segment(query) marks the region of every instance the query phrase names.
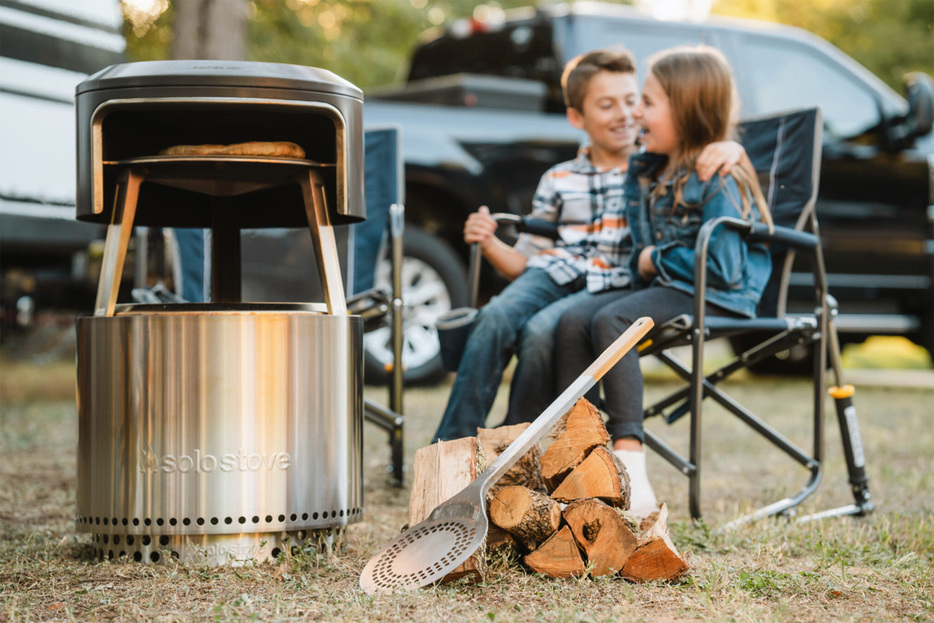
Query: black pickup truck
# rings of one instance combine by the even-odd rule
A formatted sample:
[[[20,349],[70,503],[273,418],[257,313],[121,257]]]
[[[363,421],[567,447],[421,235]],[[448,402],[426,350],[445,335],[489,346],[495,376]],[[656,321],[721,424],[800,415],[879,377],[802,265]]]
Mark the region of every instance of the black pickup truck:
[[[577,3],[508,13],[506,19],[489,25],[465,20],[415,49],[406,88],[368,92],[364,112],[366,124],[396,123],[402,127],[405,164],[408,274],[410,321],[407,327],[409,380],[435,379],[440,371],[429,321],[441,308],[463,304],[467,293],[463,273],[467,254],[460,236],[466,215],[484,203],[493,211],[526,213],[539,176],[550,164],[573,157],[583,137],[565,121],[559,79],[564,63],[575,55],[601,46],[624,45],[642,62],[654,52],[678,44],[706,43],[722,49],[734,67],[745,117],[803,106],[821,105],[824,118],[822,171],[818,209],[831,289],[841,306],[837,324],[844,341],[859,341],[873,334],[903,335],[934,353],[934,144],[931,76],[922,72],[906,76],[907,100],[828,42],[800,29],[758,22],[712,19],[699,23],[656,20],[630,7],[593,3]],[[485,273],[483,293],[495,292],[503,283]],[[809,287],[803,272],[792,284],[791,297]],[[378,335],[368,345],[369,355],[379,355]]]
[[[642,61],[657,50],[679,44],[704,42],[722,49],[735,69],[745,117],[817,103],[823,110],[825,125],[820,199],[818,207],[832,292],[840,301],[842,339],[855,342],[873,334],[904,335],[934,353],[934,144],[931,76],[920,72],[906,77],[907,100],[826,41],[798,29],[757,22],[713,19],[698,23],[655,20],[631,7],[585,2],[514,11],[495,23],[458,22],[416,48],[404,88],[368,91],[363,113],[366,126],[400,126],[405,160],[406,260],[405,362],[409,382],[430,381],[443,375],[433,321],[444,311],[467,303],[466,257],[460,233],[467,214],[484,204],[498,212],[527,213],[539,176],[552,164],[572,157],[585,137],[566,122],[558,77],[571,57],[597,47],[624,45]],[[121,59],[122,39],[115,31],[120,18],[117,1],[103,2],[99,27],[80,41],[97,41],[77,50],[66,31],[56,40],[54,24],[73,21],[68,0],[55,0],[62,14],[42,10],[37,0],[29,0],[0,15],[4,30],[0,133],[13,146],[0,169],[0,319],[4,323],[27,322],[33,305],[89,307],[95,282],[88,274],[88,242],[101,236],[99,230],[73,220],[74,146],[72,99],[74,84],[92,70],[75,63],[84,58],[98,68]],[[281,253],[244,270],[245,293],[289,274]],[[386,332],[366,335],[368,381],[380,375],[389,352]],[[52,24],[33,33],[16,25],[37,22],[15,19],[19,12],[34,13]],[[504,284],[487,269],[481,293],[488,297]],[[48,140],[22,140],[24,128],[40,128]],[[803,276],[793,284],[797,290],[809,287]],[[293,284],[284,284],[286,295],[301,290]],[[62,52],[55,58],[46,58],[48,49]],[[29,43],[40,36],[43,46]]]

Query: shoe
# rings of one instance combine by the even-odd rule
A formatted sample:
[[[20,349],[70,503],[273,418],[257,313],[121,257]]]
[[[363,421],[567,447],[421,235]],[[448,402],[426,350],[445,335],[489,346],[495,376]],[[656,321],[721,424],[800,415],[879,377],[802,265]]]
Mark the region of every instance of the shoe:
[[[620,459],[627,471],[630,481],[630,510],[633,514],[643,518],[657,509],[657,500],[647,476],[644,451],[614,450],[614,454]]]

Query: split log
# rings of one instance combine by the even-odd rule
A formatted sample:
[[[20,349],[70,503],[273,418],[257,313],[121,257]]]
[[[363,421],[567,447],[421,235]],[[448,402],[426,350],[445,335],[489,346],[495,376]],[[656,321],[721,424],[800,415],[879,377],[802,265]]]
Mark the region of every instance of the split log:
[[[413,463],[413,473],[409,509],[409,525],[414,526],[426,518],[436,506],[452,497],[475,479],[486,465],[486,461],[481,444],[476,437],[468,437],[446,442],[439,442],[416,451]],[[442,582],[452,581],[469,575],[476,582],[483,582],[486,566],[485,547],[481,547],[469,559],[445,577]]]
[[[601,416],[597,409],[585,399],[581,398],[556,427],[556,438],[541,457],[541,465],[542,475],[549,490],[554,490],[571,471],[583,462],[586,457],[594,448],[608,444],[610,440]]]
[[[563,512],[564,518],[578,543],[584,550],[589,563],[591,576],[596,577],[615,574],[621,571],[638,544],[637,540],[621,512],[596,499],[591,498],[577,501],[568,505]]]
[[[558,503],[546,495],[521,486],[508,486],[500,489],[495,495],[489,505],[489,514],[492,522],[512,534],[527,550],[531,551],[557,531],[561,521],[561,511]]]
[[[638,582],[654,580],[673,580],[681,576],[688,568],[686,561],[671,541],[667,524],[668,509],[664,503],[659,505],[659,510],[652,513],[642,522],[643,532],[639,540],[639,545],[623,567],[622,574],[625,578]]]
[[[540,460],[542,453],[541,445],[537,442],[491,488],[491,493],[495,493],[500,488],[507,486],[523,486],[536,491],[545,491],[544,481],[542,477]],[[479,428],[477,436],[483,446],[488,463],[492,463],[530,424],[523,423],[514,425],[495,428]]]
[[[543,543],[533,552],[524,557],[525,564],[534,571],[553,577],[563,578],[581,576],[587,571],[577,544],[569,528],[564,526]]]
[[[552,496],[555,500],[566,503],[581,499],[592,498],[599,498],[612,506],[628,509],[630,502],[630,493],[629,478],[624,466],[616,455],[605,447],[601,446],[594,449],[580,465],[573,470],[553,492]]]

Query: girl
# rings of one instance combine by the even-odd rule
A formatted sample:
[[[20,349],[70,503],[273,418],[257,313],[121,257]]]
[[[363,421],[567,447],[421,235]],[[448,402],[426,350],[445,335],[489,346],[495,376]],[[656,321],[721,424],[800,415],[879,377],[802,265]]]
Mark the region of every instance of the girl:
[[[631,157],[625,184],[626,216],[631,227],[633,250],[630,262],[634,288],[601,293],[562,315],[557,332],[558,387],[567,387],[594,359],[639,317],[650,316],[657,326],[679,315],[693,313],[694,250],[697,233],[704,222],[723,216],[771,220],[748,158],[728,174],[701,183],[695,171],[697,158],[706,145],[727,139],[733,128],[736,96],[730,68],[724,57],[712,47],[678,47],[653,56],[635,117],[641,128],[645,152]],[[604,403],[614,450],[626,467],[631,481],[631,510],[643,516],[656,509],[655,495],[647,478],[643,448],[642,380],[637,352],[630,352],[603,378]],[[708,261],[707,314],[752,317],[772,269],[768,251],[762,244],[747,244],[737,232],[720,227],[710,241]]]

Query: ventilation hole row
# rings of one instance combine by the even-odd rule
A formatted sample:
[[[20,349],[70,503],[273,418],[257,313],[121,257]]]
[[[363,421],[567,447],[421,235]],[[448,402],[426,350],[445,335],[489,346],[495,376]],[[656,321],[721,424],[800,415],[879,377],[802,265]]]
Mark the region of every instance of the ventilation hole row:
[[[130,534],[123,536],[119,534],[114,535],[102,534],[94,535],[94,541],[98,543],[102,543],[106,545],[120,545],[121,541],[128,546],[140,546],[147,547],[153,544],[153,538],[149,535],[143,535],[139,536]],[[168,535],[162,535],[158,537],[158,544],[162,546],[167,546],[170,540]]]
[[[156,563],[160,561],[163,556],[157,551],[150,552],[148,556],[139,551],[132,552],[132,554],[124,550],[116,550],[111,549],[105,550],[101,549],[97,549],[96,554],[98,558],[106,558],[110,560],[132,556],[133,560],[137,562],[142,562],[145,556],[152,562]],[[178,551],[172,551],[170,555],[177,560],[180,557]]]
[[[238,518],[230,517],[198,517],[194,519],[186,517],[179,520],[173,517],[166,520],[162,518],[126,518],[90,517],[80,516],[76,517],[76,523],[80,525],[145,526],[176,526],[180,523],[184,526],[189,526],[193,523],[200,526],[205,524],[216,525],[222,523],[229,525],[236,523],[244,525],[249,523],[253,524],[281,522],[289,521],[308,520],[329,519],[360,516],[363,512],[362,508],[345,509],[337,510],[299,514],[295,513],[288,515],[280,514],[276,517],[269,515],[262,517],[255,515],[250,518],[242,515]]]

